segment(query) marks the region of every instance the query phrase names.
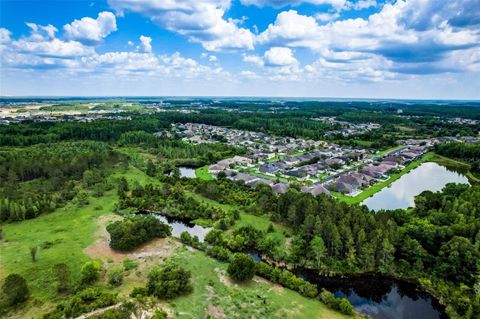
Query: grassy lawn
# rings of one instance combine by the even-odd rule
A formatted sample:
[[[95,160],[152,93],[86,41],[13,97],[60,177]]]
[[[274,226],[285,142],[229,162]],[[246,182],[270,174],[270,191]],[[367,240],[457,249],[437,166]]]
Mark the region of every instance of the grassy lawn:
[[[90,259],[83,252],[84,248],[92,243],[97,229],[96,219],[103,214],[112,212],[114,203],[116,198],[115,191],[110,191],[100,198],[90,198],[90,204],[80,208],[70,204],[49,214],[42,215],[34,219],[3,225],[4,239],[0,243],[0,266],[0,278],[2,279],[10,273],[18,273],[26,278],[33,296],[37,299],[43,301],[54,299],[56,295],[55,286],[52,271],[52,266],[57,263],[66,263],[71,271],[73,278],[77,278],[82,264]],[[37,253],[37,261],[33,263],[30,254],[30,247],[40,247]],[[46,244],[51,245],[48,249]]]
[[[230,281],[226,272],[227,264],[221,263],[207,256],[202,252],[193,252],[185,248],[179,248],[174,254],[173,259],[191,271],[194,288],[193,293],[176,299],[169,304],[173,311],[175,318],[204,318],[209,315],[222,314],[226,318],[348,318],[329,309],[318,301],[303,297],[297,293],[256,277],[251,282],[243,284],[237,284]]]
[[[263,178],[276,181],[278,180],[283,182],[287,182],[290,181],[286,178],[282,177],[273,176],[256,171],[253,169],[249,169],[248,168],[247,173]]]
[[[383,188],[388,186],[401,177],[422,164],[428,162],[434,161],[436,155],[432,152],[428,152],[421,158],[410,163],[401,171],[397,173],[391,174],[389,179],[385,181],[379,182],[368,188],[359,194],[353,197],[342,194],[341,193],[333,192],[332,193],[336,198],[349,204],[357,204],[378,192]]]
[[[212,174],[208,172],[208,165],[201,167],[196,169],[195,172],[196,177],[203,180],[213,180],[214,178]]]
[[[130,187],[137,183],[143,186],[149,183],[156,184],[154,185],[159,185],[161,184],[159,180],[154,177],[151,177],[147,175],[141,170],[131,165],[130,165],[126,171],[123,171],[119,170],[113,174],[112,175],[113,178],[119,178],[123,176],[127,181]]]
[[[388,153],[401,148],[405,146],[406,145],[398,145],[393,147],[392,147],[379,152],[380,153],[375,154],[375,156],[384,156]]]

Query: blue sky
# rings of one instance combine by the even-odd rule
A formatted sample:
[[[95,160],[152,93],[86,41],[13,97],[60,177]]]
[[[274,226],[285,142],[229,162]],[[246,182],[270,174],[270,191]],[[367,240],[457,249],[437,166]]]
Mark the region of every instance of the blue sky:
[[[5,96],[46,95],[128,95],[291,96],[322,97],[480,99],[480,0],[391,0],[118,0],[86,1],[78,0],[46,1],[0,0],[0,95]]]

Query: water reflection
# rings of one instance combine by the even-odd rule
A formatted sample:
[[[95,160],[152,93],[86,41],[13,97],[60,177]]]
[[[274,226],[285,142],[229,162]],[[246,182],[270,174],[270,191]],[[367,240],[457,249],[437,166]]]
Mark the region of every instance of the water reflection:
[[[463,175],[448,169],[435,163],[428,162],[421,165],[391,184],[390,187],[384,189],[362,202],[366,206],[373,210],[388,209],[404,209],[414,206],[414,197],[422,192],[426,190],[434,191],[440,191],[447,183],[468,183],[468,179]]]
[[[180,177],[192,178],[196,178],[195,169],[188,167],[179,167]]]
[[[414,284],[384,277],[375,275],[365,275],[354,277],[341,278],[337,277],[321,277],[307,272],[304,276],[305,279],[317,284],[320,288],[324,288],[335,293],[336,297],[344,297],[348,299],[359,313],[366,315],[371,318],[380,319],[414,319],[418,318],[427,319],[440,319],[447,318],[441,306],[426,293],[418,291]]]
[[[155,217],[164,223],[169,224],[172,228],[172,236],[176,237],[180,237],[181,233],[185,231],[189,233],[192,237],[197,236],[200,242],[203,242],[206,235],[212,228],[210,227],[203,227],[186,221],[182,221],[177,219],[173,219],[159,214],[154,214]]]

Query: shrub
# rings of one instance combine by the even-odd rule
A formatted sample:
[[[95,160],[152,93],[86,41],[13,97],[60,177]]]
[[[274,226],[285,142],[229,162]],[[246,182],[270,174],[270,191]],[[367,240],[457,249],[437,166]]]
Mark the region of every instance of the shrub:
[[[171,227],[163,223],[154,217],[149,215],[150,216],[138,216],[113,223],[107,226],[107,230],[110,234],[110,247],[114,249],[124,251],[131,250],[146,242],[147,242],[154,238],[165,238],[171,234]]]
[[[335,306],[334,308],[342,313],[347,315],[351,315],[354,313],[354,309],[351,303],[345,298],[338,298],[337,297]]]
[[[147,288],[149,293],[159,298],[170,299],[174,298],[180,295],[188,294],[192,291],[191,278],[191,272],[172,262],[168,262],[163,265],[152,270],[148,276]]]
[[[212,245],[221,245],[223,241],[223,231],[222,231],[218,229],[211,229],[206,235],[204,241]]]
[[[2,292],[4,296],[7,306],[13,306],[23,302],[27,300],[29,296],[29,289],[26,280],[21,276],[17,274],[11,274],[6,277],[2,287]]]
[[[91,262],[87,262],[82,266],[81,271],[81,283],[84,284],[91,284],[95,282],[99,277],[101,269],[101,264],[95,261],[89,261]]]
[[[337,310],[342,313],[347,315],[351,315],[354,313],[354,309],[351,303],[345,298],[336,298],[333,293],[330,292],[324,289],[320,294],[319,297],[320,301],[321,301],[329,307],[333,309]]]
[[[91,319],[130,319],[136,308],[134,304],[130,302],[126,302],[119,307],[118,308],[110,309],[107,310],[98,315],[95,315],[88,318]]]
[[[187,231],[183,231],[185,232],[182,232],[180,236],[181,242],[187,245],[191,245],[192,241],[192,237]]]
[[[134,269],[138,267],[138,263],[134,261],[129,259],[125,259],[123,262],[123,266],[125,271],[128,271]]]
[[[53,266],[53,272],[56,279],[57,285],[57,291],[60,293],[66,292],[69,290],[71,277],[70,279],[70,271],[65,263],[58,263]]]
[[[109,284],[111,284],[113,286],[120,286],[123,282],[123,273],[122,269],[118,268],[112,268],[109,273],[108,278]]]
[[[240,253],[236,253],[233,257],[228,267],[227,271],[231,278],[237,281],[244,281],[252,279],[255,273],[255,262],[252,257],[246,254]]]
[[[133,298],[135,298],[144,297],[148,295],[148,289],[145,287],[135,287],[132,291],[129,296]]]
[[[320,301],[326,305],[329,306],[333,305],[335,298],[334,294],[324,289],[323,289],[319,296]]]
[[[221,261],[229,261],[231,256],[231,252],[227,249],[223,247],[219,246],[215,246],[213,247],[207,251],[207,254],[212,257]]]
[[[110,306],[117,302],[117,294],[109,292],[99,288],[87,288],[78,292],[65,301],[58,305],[55,310],[43,316],[43,319],[71,318],[80,316],[81,314],[93,311],[93,310]]]
[[[160,309],[158,309],[154,312],[156,313],[150,318],[153,319],[167,319],[167,313],[164,311]]]

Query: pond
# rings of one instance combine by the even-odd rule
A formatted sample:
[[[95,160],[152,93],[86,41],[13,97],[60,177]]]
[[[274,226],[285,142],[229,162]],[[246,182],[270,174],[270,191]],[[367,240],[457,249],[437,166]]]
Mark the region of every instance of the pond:
[[[424,191],[429,190],[434,192],[439,191],[448,183],[469,183],[467,178],[463,175],[448,169],[436,163],[431,162],[427,162],[414,169],[397,180],[390,185],[379,192],[363,201],[362,204],[375,211],[383,209],[387,210],[400,209],[404,209],[414,206],[414,198]]]
[[[196,178],[195,169],[190,167],[178,167],[180,172],[180,177],[192,178]]]
[[[182,232],[187,231],[192,237],[197,236],[200,242],[203,242],[206,235],[212,228],[210,227],[204,227],[200,226],[188,221],[172,218],[156,213],[152,214],[158,219],[164,223],[170,225],[172,228],[172,236],[179,238]]]
[[[317,286],[320,292],[323,288],[333,293],[338,297],[347,298],[358,313],[365,315],[369,318],[378,319],[414,319],[418,318],[427,319],[444,319],[448,318],[445,313],[444,307],[441,305],[426,292],[420,291],[416,284],[372,273],[357,275],[338,277],[330,277],[318,275],[315,271],[299,268],[293,270],[295,275]],[[255,251],[248,252],[256,262],[264,261],[268,263],[268,260],[263,260],[259,253]]]
[[[297,274],[320,288],[324,288],[332,292],[338,297],[344,297],[348,299],[354,307],[356,311],[371,318],[380,319],[412,319],[416,318],[429,319],[443,319],[447,317],[442,306],[427,293],[418,291],[415,284],[381,276],[372,274],[345,278],[317,276],[313,274],[307,275],[303,274]]]

